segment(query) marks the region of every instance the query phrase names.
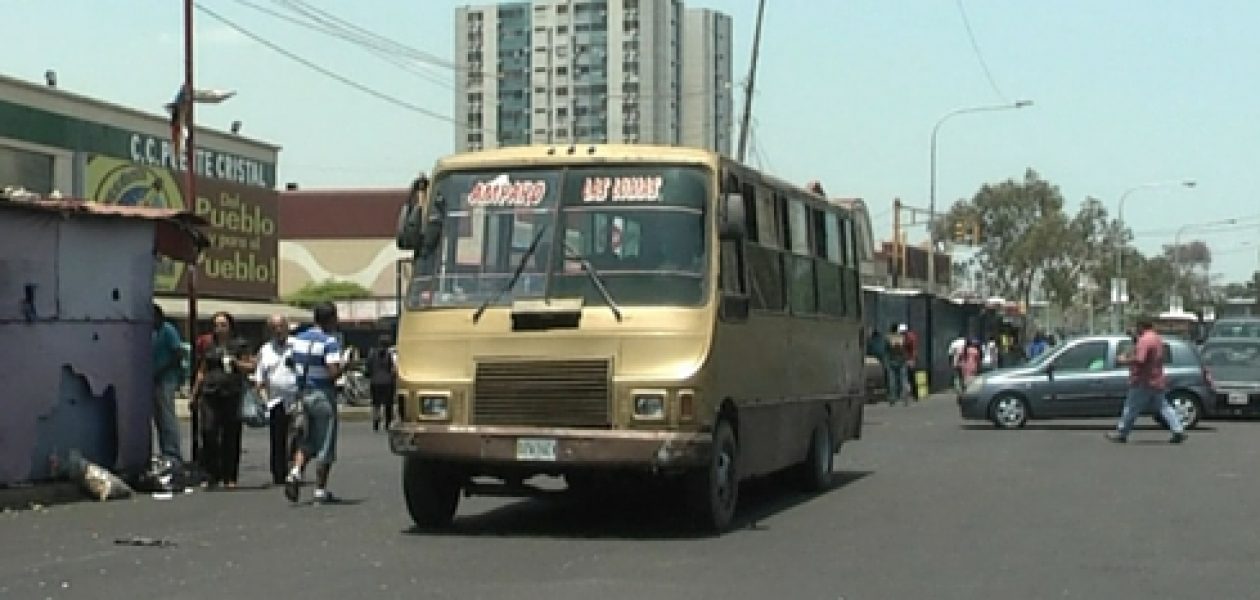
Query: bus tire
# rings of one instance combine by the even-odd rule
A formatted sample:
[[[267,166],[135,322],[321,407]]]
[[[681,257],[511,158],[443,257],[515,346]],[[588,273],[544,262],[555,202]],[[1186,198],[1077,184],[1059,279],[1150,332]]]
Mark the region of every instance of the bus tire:
[[[422,528],[439,528],[450,526],[458,504],[461,487],[461,481],[455,473],[440,464],[411,457],[406,457],[403,464],[403,491],[408,512],[416,526]]]
[[[805,459],[796,466],[797,479],[802,489],[808,492],[818,492],[826,490],[831,484],[834,461],[834,448],[829,424],[825,420],[818,423],[811,434],[811,439]]]
[[[734,515],[739,496],[738,443],[729,420],[721,419],[714,431],[712,448],[708,465],[688,475],[686,492],[695,523],[699,529],[719,534],[729,527]]]

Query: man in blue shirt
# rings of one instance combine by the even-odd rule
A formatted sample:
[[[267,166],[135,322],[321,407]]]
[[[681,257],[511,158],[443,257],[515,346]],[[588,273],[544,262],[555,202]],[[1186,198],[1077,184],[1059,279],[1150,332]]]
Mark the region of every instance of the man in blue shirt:
[[[153,319],[152,348],[154,404],[153,411],[153,422],[157,432],[159,452],[161,456],[174,460],[178,463],[182,462],[180,438],[180,428],[175,409],[174,396],[181,382],[183,370],[183,346],[178,331],[174,325],[167,321],[161,308],[155,303],[153,309]]]
[[[285,481],[285,495],[292,502],[298,501],[305,465],[312,460],[317,464],[314,503],[336,502],[336,498],[327,490],[327,483],[335,454],[338,424],[334,382],[342,374],[341,342],[333,335],[337,327],[337,315],[335,306],[328,302],[322,302],[314,307],[314,325],[289,340],[298,379],[297,409],[304,415],[298,421],[302,423],[294,433],[296,449],[290,471]]]

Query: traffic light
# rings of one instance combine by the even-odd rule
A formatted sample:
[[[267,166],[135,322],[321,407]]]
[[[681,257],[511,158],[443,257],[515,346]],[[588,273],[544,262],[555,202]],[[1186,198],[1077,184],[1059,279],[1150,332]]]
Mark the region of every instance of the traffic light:
[[[960,220],[954,223],[954,234],[953,238],[955,242],[961,244],[966,243],[967,239],[967,225],[964,221]]]

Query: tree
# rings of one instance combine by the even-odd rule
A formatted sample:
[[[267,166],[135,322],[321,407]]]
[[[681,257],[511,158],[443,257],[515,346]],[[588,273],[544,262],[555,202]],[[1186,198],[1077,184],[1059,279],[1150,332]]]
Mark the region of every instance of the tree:
[[[1009,180],[995,185],[986,184],[968,201],[960,201],[952,207],[944,224],[949,230],[957,223],[978,223],[982,232],[976,257],[989,288],[1002,296],[1019,299],[1026,303],[1030,300],[1033,284],[1048,269],[1062,262],[1062,241],[1068,237],[1070,225],[1063,212],[1063,197],[1057,187],[1040,178],[1034,170],[1028,169],[1022,181]]]
[[[319,302],[368,298],[372,297],[371,291],[356,283],[329,279],[319,283],[309,282],[300,289],[284,298],[285,303],[304,308],[311,308]]]
[[[1110,274],[1114,268],[1115,249],[1127,243],[1130,233],[1117,221],[1109,221],[1106,209],[1098,199],[1089,197],[1082,204],[1077,213],[1068,224],[1058,244],[1060,252],[1046,269],[1043,278],[1043,285],[1051,301],[1061,308],[1067,309],[1088,300],[1079,296],[1086,285],[1102,290],[1103,294],[1093,296],[1094,308],[1109,299]]]

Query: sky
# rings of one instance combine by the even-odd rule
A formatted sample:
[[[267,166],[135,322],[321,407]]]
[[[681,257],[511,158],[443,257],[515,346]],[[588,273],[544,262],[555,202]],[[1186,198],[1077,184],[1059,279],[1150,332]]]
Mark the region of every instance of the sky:
[[[1241,281],[1260,268],[1260,114],[1260,59],[1260,2],[1235,0],[768,0],[753,104],[751,163],[790,181],[821,180],[830,196],[862,197],[870,207],[877,238],[891,238],[892,200],[927,209],[930,186],[930,139],[934,124],[956,109],[1033,100],[1028,108],[958,115],[941,124],[937,153],[937,209],[974,194],[981,185],[1021,177],[1029,167],[1060,188],[1072,213],[1087,196],[1100,199],[1113,214],[1124,192],[1146,185],[1128,195],[1123,216],[1144,253],[1156,252],[1182,231],[1182,240],[1204,239],[1215,254],[1212,269],[1224,281]],[[324,68],[421,109],[399,107],[311,70],[200,12],[196,12],[196,86],[236,90],[237,96],[221,105],[199,107],[198,124],[222,129],[242,120],[242,134],[280,145],[279,180],[311,188],[403,187],[453,148],[451,70],[414,62],[405,69],[356,46],[266,15],[241,0],[197,0],[205,7]],[[8,50],[0,54],[0,74],[42,83],[45,70],[54,68],[61,88],[158,114],[183,80],[183,10],[179,0],[0,0]],[[453,56],[454,2],[448,0],[306,0],[316,6],[373,32],[445,60]],[[735,79],[741,82],[747,73],[758,0],[687,0],[686,6],[712,8],[732,15],[735,31]],[[246,0],[282,12],[284,0]],[[1189,178],[1198,184],[1192,189],[1174,184]],[[926,237],[921,228],[908,232],[912,240]],[[1209,225],[1233,219],[1233,226]]]

